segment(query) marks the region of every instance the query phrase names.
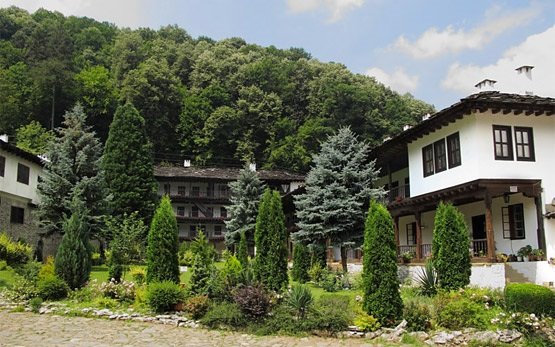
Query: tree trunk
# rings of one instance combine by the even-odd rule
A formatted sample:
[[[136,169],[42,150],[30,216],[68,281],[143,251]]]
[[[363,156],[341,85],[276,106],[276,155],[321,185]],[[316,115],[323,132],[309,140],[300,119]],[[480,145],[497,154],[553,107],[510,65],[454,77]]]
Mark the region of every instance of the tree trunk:
[[[341,246],[340,248],[341,258],[342,269],[345,273],[348,271],[347,266],[347,249],[345,246]]]

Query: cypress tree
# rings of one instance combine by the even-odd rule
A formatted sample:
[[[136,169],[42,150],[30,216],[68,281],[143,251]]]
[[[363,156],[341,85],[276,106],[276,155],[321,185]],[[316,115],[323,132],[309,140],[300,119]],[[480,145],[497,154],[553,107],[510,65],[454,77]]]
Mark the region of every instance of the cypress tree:
[[[294,244],[293,255],[293,266],[291,274],[292,274],[292,279],[301,283],[309,281],[308,271],[311,264],[311,260],[310,253],[307,246],[299,242]]]
[[[207,264],[207,260],[200,254],[195,254],[193,262],[191,269],[191,277],[189,285],[188,292],[193,295],[207,295],[209,292],[209,283],[211,272],[211,266]]]
[[[245,269],[248,267],[248,254],[246,234],[245,232],[241,232],[239,245],[238,247],[237,254],[237,258],[241,264],[242,268]]]
[[[63,228],[64,236],[55,256],[55,271],[57,275],[67,283],[70,288],[75,289],[83,287],[88,280],[91,270],[91,252],[89,244],[89,225],[87,221],[87,211],[83,204],[76,196],[72,202],[71,210],[72,212],[71,216],[64,221]]]
[[[268,289],[278,291],[282,290],[288,283],[287,264],[287,255],[285,217],[282,208],[281,199],[278,192],[266,188],[259,208],[259,212],[257,218],[255,235],[256,255],[254,266],[254,272],[255,278],[263,284]]]
[[[437,274],[439,287],[448,290],[454,290],[465,287],[470,283],[471,267],[471,257],[469,251],[470,241],[463,214],[458,211],[452,204],[445,204],[441,201],[437,208],[435,218],[432,245],[432,261]]]
[[[178,229],[176,219],[168,196],[163,196],[152,220],[147,241],[147,273],[146,277],[147,283],[154,282],[171,281],[179,284],[178,242]]]
[[[375,202],[371,201],[365,225],[363,269],[364,296],[363,307],[366,312],[379,320],[382,325],[390,326],[401,316],[403,307],[399,289],[399,280],[397,272],[397,263],[396,244],[392,218],[384,206]]]
[[[123,106],[119,106],[110,126],[109,135],[105,146],[102,165],[104,170],[108,190],[112,197],[111,206],[114,215],[120,217],[136,212],[145,223],[149,223],[155,207],[156,195],[156,184],[153,174],[153,165],[152,146],[145,132],[145,121],[136,109],[130,102],[126,102]]]

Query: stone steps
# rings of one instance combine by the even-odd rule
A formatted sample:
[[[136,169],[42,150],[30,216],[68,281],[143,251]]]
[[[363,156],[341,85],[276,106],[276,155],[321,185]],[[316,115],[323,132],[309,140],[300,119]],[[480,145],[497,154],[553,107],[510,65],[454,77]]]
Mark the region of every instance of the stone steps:
[[[507,284],[510,283],[527,283],[531,281],[525,276],[525,275],[513,268],[510,264],[511,263],[505,263],[505,279]]]

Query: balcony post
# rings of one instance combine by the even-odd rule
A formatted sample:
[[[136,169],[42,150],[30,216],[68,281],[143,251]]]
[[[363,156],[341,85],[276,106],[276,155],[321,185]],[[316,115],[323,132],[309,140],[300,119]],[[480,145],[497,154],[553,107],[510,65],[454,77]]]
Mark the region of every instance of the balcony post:
[[[416,259],[420,260],[421,258],[422,260],[422,247],[421,226],[421,215],[420,211],[416,211],[414,215],[415,216],[416,234]]]
[[[394,216],[393,219],[394,232],[395,238],[397,255],[400,255],[399,248],[400,244],[399,237],[399,216]]]
[[[484,202],[485,200],[485,209],[486,207],[485,216],[486,231],[487,251],[487,255],[488,261],[492,262],[495,261],[495,247],[494,234],[492,218],[492,209],[491,207],[492,203],[492,199],[490,194],[486,191]]]
[[[534,198],[535,207],[536,207],[537,228],[538,248],[542,250],[546,255],[546,247],[545,232],[543,215],[542,206],[543,205],[542,200],[541,194],[537,194]]]

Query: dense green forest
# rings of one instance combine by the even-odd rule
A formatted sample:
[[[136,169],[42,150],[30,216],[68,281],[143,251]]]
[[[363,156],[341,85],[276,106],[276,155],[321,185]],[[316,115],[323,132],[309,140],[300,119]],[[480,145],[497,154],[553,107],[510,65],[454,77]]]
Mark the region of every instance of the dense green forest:
[[[254,160],[259,166],[306,171],[312,154],[318,151],[320,141],[339,127],[349,125],[353,131],[372,145],[380,143],[384,137],[400,132],[404,124],[415,124],[423,114],[433,112],[433,107],[406,94],[400,95],[367,76],[352,73],[342,64],[319,62],[301,48],[280,49],[249,44],[239,37],[216,41],[206,37],[192,38],[183,28],[168,26],[155,30],[144,28],[131,30],[85,17],[64,16],[60,13],[41,9],[32,14],[15,7],[0,9],[0,132],[15,136],[17,129],[36,120],[45,128],[59,127],[65,112],[79,101],[84,108],[91,124],[104,143],[115,109],[126,100],[131,101],[145,119],[147,133],[154,146],[156,160],[175,160],[188,156],[201,163],[225,163]]]

